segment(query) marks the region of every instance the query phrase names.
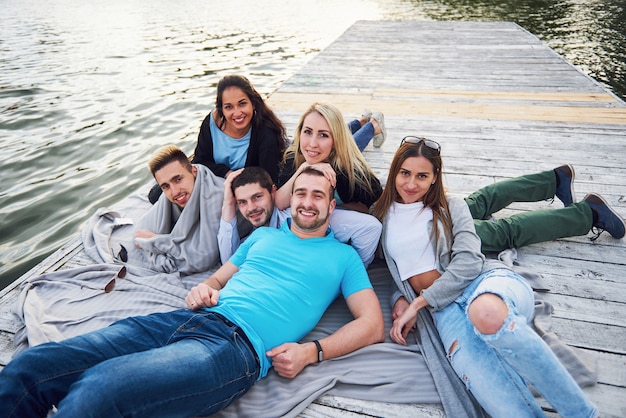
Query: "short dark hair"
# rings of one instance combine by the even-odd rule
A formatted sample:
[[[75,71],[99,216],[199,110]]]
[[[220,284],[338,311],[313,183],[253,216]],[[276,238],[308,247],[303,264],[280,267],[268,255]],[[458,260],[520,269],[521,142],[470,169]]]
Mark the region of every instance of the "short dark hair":
[[[155,173],[166,165],[174,161],[179,161],[181,165],[191,172],[192,170],[192,165],[186,154],[178,147],[170,144],[171,145],[166,145],[156,150],[151,157],[148,163],[149,169],[154,177]]]
[[[296,178],[296,179],[302,175],[305,174],[313,175],[314,176],[325,177],[324,173],[321,171],[309,166],[309,167],[304,168]],[[332,186],[329,181],[330,193],[330,200],[334,199],[335,187]],[[294,180],[293,187],[295,187],[295,182]],[[292,187],[292,191],[293,193],[293,189]]]
[[[235,189],[239,187],[244,186],[248,184],[253,184],[258,183],[261,187],[265,189],[271,194],[273,186],[274,185],[271,177],[267,171],[264,168],[256,166],[249,166],[244,169],[232,182],[231,187],[232,192],[234,193]]]

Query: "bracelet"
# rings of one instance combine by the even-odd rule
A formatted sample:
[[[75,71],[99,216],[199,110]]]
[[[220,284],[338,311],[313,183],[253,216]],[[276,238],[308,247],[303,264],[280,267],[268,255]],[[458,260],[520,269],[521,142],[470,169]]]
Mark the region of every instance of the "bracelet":
[[[318,362],[324,361],[323,360],[323,350],[318,340],[313,340],[313,342],[316,346],[318,351]]]

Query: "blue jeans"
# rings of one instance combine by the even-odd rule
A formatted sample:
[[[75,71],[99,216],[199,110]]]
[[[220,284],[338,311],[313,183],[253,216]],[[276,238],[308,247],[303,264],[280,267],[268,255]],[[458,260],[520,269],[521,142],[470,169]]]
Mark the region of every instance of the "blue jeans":
[[[484,272],[451,304],[433,315],[440,336],[454,370],[485,410],[493,417],[541,417],[545,415],[528,387],[527,383],[533,386],[558,412],[563,417],[596,417],[597,410],[548,346],[529,326],[534,314],[534,298],[532,289],[522,277],[505,268]],[[484,293],[496,294],[503,299],[508,307],[508,316],[500,330],[494,334],[481,334],[471,323],[468,316],[468,308],[474,299]]]
[[[359,120],[353,120],[348,123],[348,126],[358,147],[360,151],[364,150],[374,136],[374,127],[371,122],[367,122],[361,127]]]
[[[176,311],[123,319],[105,328],[57,343],[48,343],[28,349],[11,361],[0,374],[0,417],[45,417],[52,405],[57,405],[58,409],[55,418],[72,417],[118,417],[122,416],[145,417],[164,416],[171,417],[206,416],[221,410],[246,392],[257,380],[259,369],[257,355],[240,328],[218,314],[205,311],[176,310]]]

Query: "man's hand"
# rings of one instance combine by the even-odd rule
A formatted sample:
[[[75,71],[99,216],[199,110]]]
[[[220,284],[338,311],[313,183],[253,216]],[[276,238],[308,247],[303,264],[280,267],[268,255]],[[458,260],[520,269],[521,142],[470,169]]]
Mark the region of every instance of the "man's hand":
[[[232,183],[235,178],[240,175],[244,168],[235,171],[231,171],[229,175],[227,176],[223,186],[224,188],[224,195],[221,215],[223,220],[227,222],[231,222],[235,218],[236,214],[236,200],[234,195],[232,191]]]
[[[306,366],[317,361],[317,350],[313,343],[306,343],[302,344],[296,343],[284,343],[266,352],[266,355],[272,359],[273,368],[277,372],[279,376],[291,379],[298,375]],[[313,352],[315,360],[312,361],[313,356]]]
[[[143,229],[139,230],[137,230],[135,234],[135,238],[151,238],[157,235],[157,234],[149,230]],[[135,246],[140,249],[142,249],[141,248],[140,244],[136,241],[135,242]]]
[[[196,286],[192,288],[188,294],[185,299],[187,306],[192,310],[194,310],[205,307],[209,307],[217,305],[219,298],[219,291],[211,287],[205,283],[201,283]]]

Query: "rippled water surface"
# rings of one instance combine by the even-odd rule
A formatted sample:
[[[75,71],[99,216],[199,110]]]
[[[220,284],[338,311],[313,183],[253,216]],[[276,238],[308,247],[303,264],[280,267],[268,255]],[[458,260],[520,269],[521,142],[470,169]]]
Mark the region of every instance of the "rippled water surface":
[[[80,225],[99,207],[112,205],[150,179],[146,164],[148,156],[160,145],[174,143],[192,152],[200,122],[213,105],[216,81],[225,73],[245,73],[264,95],[272,92],[358,19],[477,20],[513,20],[532,32],[584,72],[597,79],[623,98],[626,94],[625,2],[603,1],[382,1],[333,0],[271,1],[267,0],[227,2],[212,0],[113,0],[103,1],[57,0],[51,3],[34,0],[3,0],[0,26],[0,288],[14,280],[80,230]]]

